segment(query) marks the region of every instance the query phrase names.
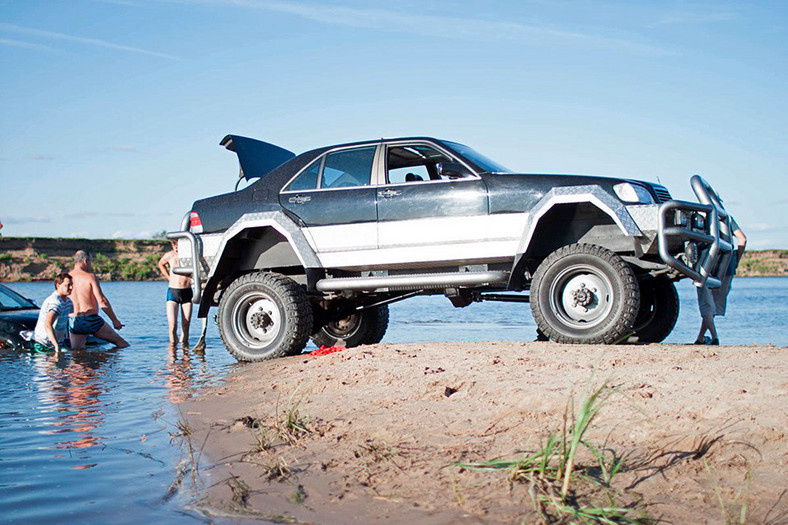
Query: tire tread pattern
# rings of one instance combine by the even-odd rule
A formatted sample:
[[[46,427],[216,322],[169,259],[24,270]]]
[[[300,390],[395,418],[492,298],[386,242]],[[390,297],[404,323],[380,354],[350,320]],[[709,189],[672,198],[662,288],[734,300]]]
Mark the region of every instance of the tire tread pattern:
[[[220,335],[228,351],[239,361],[263,361],[300,353],[305,346],[309,338],[309,332],[312,325],[312,307],[305,292],[300,285],[285,275],[267,272],[254,272],[242,276],[233,281],[224,293],[223,297],[229,296],[237,289],[246,285],[262,285],[274,292],[283,305],[284,333],[280,343],[274,348],[259,355],[250,355],[244,352],[232,335],[225,333],[223,320],[224,309],[227,305],[220,301],[219,312],[220,321],[218,325]]]
[[[631,267],[619,256],[613,252],[598,245],[586,244],[571,244],[558,249],[549,255],[539,266],[533,276],[531,290],[531,306],[534,319],[538,327],[551,340],[561,343],[574,344],[582,343],[595,344],[611,344],[619,342],[631,333],[633,323],[637,315],[639,307],[639,289],[636,277]],[[543,282],[545,273],[557,262],[567,257],[576,255],[585,256],[589,255],[604,260],[615,270],[622,282],[624,289],[622,297],[621,313],[617,322],[606,331],[584,338],[564,334],[556,330],[548,323],[537,296],[542,285],[550,285]]]

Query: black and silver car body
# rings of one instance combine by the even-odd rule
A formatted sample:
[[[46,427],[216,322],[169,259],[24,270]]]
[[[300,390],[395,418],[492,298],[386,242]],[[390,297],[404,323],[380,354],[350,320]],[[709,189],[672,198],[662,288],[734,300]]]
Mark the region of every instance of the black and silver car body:
[[[27,342],[23,336],[23,332],[32,331],[35,327],[39,314],[39,307],[31,301],[4,285],[0,284],[0,348],[22,348]]]
[[[641,181],[606,177],[513,173],[464,145],[427,137],[385,139],[321,148],[297,155],[266,142],[230,135],[221,144],[238,154],[242,178],[253,182],[242,190],[196,201],[179,230],[167,236],[180,241],[180,273],[192,276],[199,317],[206,317],[211,306],[219,305],[219,328],[227,348],[240,360],[260,360],[301,351],[309,336],[318,344],[362,344],[380,342],[388,322],[387,304],[418,294],[444,294],[458,307],[480,300],[529,301],[541,333],[556,341],[611,343],[636,336],[640,341],[661,341],[671,332],[678,314],[678,299],[673,282],[683,277],[716,286],[732,251],[730,220],[714,190],[697,175],[691,183],[701,203],[674,201],[664,186]]]

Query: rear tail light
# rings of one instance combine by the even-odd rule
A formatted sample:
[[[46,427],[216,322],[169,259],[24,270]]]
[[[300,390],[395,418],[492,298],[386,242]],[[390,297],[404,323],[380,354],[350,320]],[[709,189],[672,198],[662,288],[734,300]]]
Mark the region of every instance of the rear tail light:
[[[196,212],[190,212],[190,230],[194,233],[202,233],[203,229],[200,217]]]

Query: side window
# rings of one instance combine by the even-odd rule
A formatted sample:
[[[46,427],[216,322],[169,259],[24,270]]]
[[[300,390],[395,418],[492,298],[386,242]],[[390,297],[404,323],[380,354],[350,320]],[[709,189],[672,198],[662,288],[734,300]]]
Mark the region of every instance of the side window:
[[[326,156],[325,165],[323,170],[321,188],[339,188],[369,185],[376,147],[374,146],[330,153]]]
[[[317,187],[317,184],[322,158],[318,158],[294,180],[290,184],[284,191],[298,191],[314,189]]]
[[[420,144],[388,147],[387,156],[387,183],[393,184],[437,180],[441,179],[437,172],[436,165],[441,162],[449,162],[453,160],[431,146]]]
[[[388,182],[391,183],[416,182],[430,180],[430,175],[426,167],[427,166],[412,166],[400,168],[390,169],[388,172]]]

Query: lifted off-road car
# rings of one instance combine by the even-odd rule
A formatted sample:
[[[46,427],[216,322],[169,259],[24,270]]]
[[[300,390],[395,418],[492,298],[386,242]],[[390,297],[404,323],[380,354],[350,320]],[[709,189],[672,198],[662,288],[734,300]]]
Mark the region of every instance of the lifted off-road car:
[[[178,241],[180,258],[176,272],[191,277],[199,318],[207,318],[211,306],[218,306],[218,328],[228,350],[240,361],[257,361],[301,352],[310,337],[317,346],[374,344],[382,340],[388,325],[388,304],[420,294],[443,294],[458,308],[476,301],[529,301],[540,335],[561,343],[660,342],[673,330],[680,308],[674,281],[688,276],[698,285],[717,286],[732,254],[731,220],[712,188],[696,174],[690,182],[700,202],[674,201],[666,188],[654,183],[605,177],[514,173],[463,144],[426,137],[386,139],[324,147],[298,155],[272,144],[229,134],[220,144],[237,154],[246,188],[195,202],[179,230],[167,236]]]

